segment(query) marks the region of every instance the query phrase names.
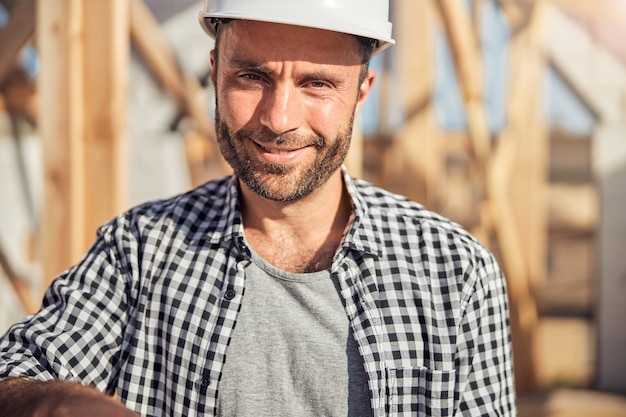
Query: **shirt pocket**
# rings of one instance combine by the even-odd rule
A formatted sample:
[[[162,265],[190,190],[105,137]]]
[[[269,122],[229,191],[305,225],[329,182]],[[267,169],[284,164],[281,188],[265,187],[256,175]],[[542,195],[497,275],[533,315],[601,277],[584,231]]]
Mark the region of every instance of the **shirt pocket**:
[[[386,381],[387,395],[387,415],[391,417],[411,416],[424,417],[449,417],[453,416],[454,403],[455,371],[440,371],[422,367],[418,368],[410,368],[388,369]]]

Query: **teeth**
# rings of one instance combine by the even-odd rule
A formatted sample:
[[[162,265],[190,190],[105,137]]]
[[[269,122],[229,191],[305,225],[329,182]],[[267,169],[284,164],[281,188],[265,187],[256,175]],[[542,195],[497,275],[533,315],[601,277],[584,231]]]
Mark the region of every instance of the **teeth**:
[[[280,155],[285,155],[289,153],[290,151],[275,149],[268,148],[263,146],[261,146],[264,150],[273,154]]]

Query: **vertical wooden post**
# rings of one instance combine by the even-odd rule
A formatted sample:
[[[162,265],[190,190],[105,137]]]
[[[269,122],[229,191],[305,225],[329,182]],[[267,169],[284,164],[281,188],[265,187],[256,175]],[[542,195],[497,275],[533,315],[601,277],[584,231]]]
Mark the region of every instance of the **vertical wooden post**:
[[[109,0],[103,1],[83,0],[84,18],[83,70],[84,136],[84,179],[83,205],[87,208],[85,214],[85,226],[83,232],[82,248],[86,248],[94,241],[96,229],[126,207],[128,178],[127,147],[127,97],[130,51],[130,8],[127,0]]]
[[[487,170],[491,154],[490,135],[486,111],[483,103],[484,91],[483,65],[477,37],[473,28],[469,10],[464,10],[462,2],[451,0],[437,0],[452,53],[467,116],[469,131],[475,157],[478,163],[478,169]]]
[[[433,62],[433,40],[432,3],[423,1],[409,2],[394,2],[394,32],[398,42],[394,49],[396,58],[399,84],[389,83],[389,88],[392,92],[401,91],[402,109],[405,120],[401,129],[394,133],[393,151],[385,161],[385,177],[389,182],[385,185],[391,188],[397,186],[391,183],[406,184],[398,191],[432,208],[441,180],[444,175],[442,151],[444,143],[436,124],[433,105],[431,99],[435,76]],[[415,179],[408,184],[401,179],[408,177]]]
[[[511,142],[516,144],[511,163],[508,185],[500,190],[510,201],[512,220],[516,225],[518,243],[515,250],[521,254],[525,264],[523,268],[527,276],[521,277],[516,281],[510,280],[510,293],[516,297],[511,303],[512,325],[516,342],[514,346],[516,357],[524,361],[535,361],[534,342],[538,319],[537,307],[532,294],[533,287],[544,281],[547,269],[546,257],[548,230],[548,212],[546,201],[548,174],[548,135],[543,121],[542,104],[542,87],[545,62],[541,44],[541,36],[544,26],[544,1],[536,1],[528,23],[515,37],[511,43],[509,69],[509,96],[507,112],[509,123],[498,139],[499,143]],[[528,366],[519,366],[516,371],[518,392],[530,391],[538,387],[537,371],[530,362]]]
[[[126,194],[122,179],[125,177],[126,87],[129,53],[128,30],[128,3],[124,0],[93,1],[87,0],[39,0],[37,4],[37,41],[40,53],[41,71],[38,81],[41,108],[39,122],[44,154],[44,196],[42,230],[42,259],[46,283],[59,273],[77,261],[94,239],[97,226],[123,208]]]
[[[37,41],[41,63],[41,71],[38,80],[41,114],[39,120],[39,127],[43,142],[44,168],[44,194],[42,230],[42,256],[44,273],[47,280],[69,266],[81,254],[84,222],[84,208],[82,204],[80,193],[83,188],[83,129],[82,36],[82,0],[67,0],[57,1],[39,0],[37,6]]]
[[[510,44],[509,63],[509,98],[507,108],[508,127],[501,133],[503,137],[510,135],[518,145],[509,187],[510,191],[511,205],[514,211],[531,285],[535,287],[544,282],[547,273],[546,258],[548,230],[548,209],[547,205],[549,138],[543,115],[543,78],[546,70],[545,55],[541,45],[544,25],[544,1],[536,1],[528,24],[520,30]]]
[[[452,0],[437,0],[454,58],[454,63],[463,95],[464,105],[468,119],[468,127],[478,170],[483,173],[486,195],[485,205],[492,222],[493,231],[498,242],[504,270],[508,280],[511,311],[511,327],[513,335],[513,346],[517,365],[516,380],[518,389],[522,391],[533,390],[536,385],[535,361],[532,342],[537,320],[537,311],[535,302],[530,291],[527,254],[519,230],[519,220],[509,200],[508,190],[511,186],[511,176],[516,157],[517,147],[524,145],[518,141],[525,139],[504,134],[497,143],[496,150],[492,149],[487,121],[487,114],[483,104],[483,66],[478,47],[478,40],[472,27],[468,9],[464,11],[462,3]],[[483,226],[482,235],[487,236],[492,233]]]

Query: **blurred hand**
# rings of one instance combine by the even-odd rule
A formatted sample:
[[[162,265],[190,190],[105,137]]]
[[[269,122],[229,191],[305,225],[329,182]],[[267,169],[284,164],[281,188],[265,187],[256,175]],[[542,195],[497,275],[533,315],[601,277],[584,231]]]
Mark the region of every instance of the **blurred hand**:
[[[49,403],[45,402],[38,407],[34,412],[33,417],[138,417],[139,415],[125,407],[123,404],[103,394],[99,393],[92,389],[83,388],[76,390],[60,401],[53,399]]]
[[[43,382],[22,378],[14,378],[0,383],[0,415],[16,417],[139,417],[138,414],[126,408],[123,404],[93,388],[70,382],[56,381]]]

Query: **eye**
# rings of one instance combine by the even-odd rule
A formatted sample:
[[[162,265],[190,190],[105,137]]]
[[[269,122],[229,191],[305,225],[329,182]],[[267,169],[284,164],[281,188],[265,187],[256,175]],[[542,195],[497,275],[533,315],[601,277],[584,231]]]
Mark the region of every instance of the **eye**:
[[[333,85],[329,82],[324,80],[315,80],[308,82],[308,86],[315,89],[325,89],[333,87],[331,86]]]
[[[261,81],[262,79],[263,78],[259,75],[254,73],[244,73],[240,75],[240,79],[241,78],[253,81]]]

